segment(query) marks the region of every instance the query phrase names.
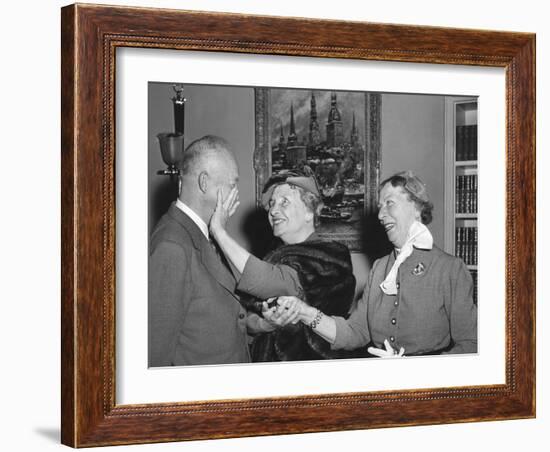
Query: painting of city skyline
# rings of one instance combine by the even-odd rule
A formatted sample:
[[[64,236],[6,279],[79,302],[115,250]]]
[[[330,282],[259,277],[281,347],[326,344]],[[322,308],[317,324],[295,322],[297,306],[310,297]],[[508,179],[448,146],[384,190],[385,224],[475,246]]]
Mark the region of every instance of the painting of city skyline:
[[[314,138],[317,142],[325,140],[326,134],[325,125],[328,121],[328,117],[332,108],[331,97],[335,95],[335,103],[334,107],[342,123],[343,138],[349,142],[354,120],[360,141],[364,143],[364,129],[357,126],[364,123],[364,93],[356,92],[340,92],[313,90],[283,89],[271,88],[271,97],[270,120],[273,125],[271,138],[273,142],[278,141],[281,127],[287,136],[289,132],[291,119],[291,108],[293,111],[295,132],[299,139],[307,142],[310,138],[310,128],[316,120],[320,134]]]
[[[318,90],[268,88],[256,88],[256,119],[257,155],[263,155],[263,166],[257,165],[258,190],[270,175],[282,171],[308,166],[316,176],[321,190],[324,206],[320,216],[318,231],[321,235],[347,242],[351,248],[357,248],[362,223],[376,201],[376,187],[378,182],[379,158],[379,133],[377,133],[379,120],[380,96],[373,93]],[[267,172],[265,166],[266,160],[268,164]]]

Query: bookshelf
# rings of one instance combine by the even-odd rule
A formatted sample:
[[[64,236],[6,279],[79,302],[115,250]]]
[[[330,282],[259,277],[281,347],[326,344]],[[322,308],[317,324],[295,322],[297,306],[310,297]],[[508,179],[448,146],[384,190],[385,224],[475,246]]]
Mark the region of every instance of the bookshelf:
[[[445,251],[461,258],[466,264],[474,280],[474,301],[477,305],[478,239],[478,114],[477,98],[453,97],[446,97],[445,104],[445,183],[444,242]]]

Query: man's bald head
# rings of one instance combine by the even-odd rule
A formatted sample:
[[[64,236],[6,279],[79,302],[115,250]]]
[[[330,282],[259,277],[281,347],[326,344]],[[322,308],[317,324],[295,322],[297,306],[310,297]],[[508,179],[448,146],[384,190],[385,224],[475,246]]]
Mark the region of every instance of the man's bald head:
[[[220,189],[225,196],[238,180],[238,167],[234,156],[226,140],[216,136],[208,135],[192,142],[186,149],[179,163],[181,186],[180,199],[191,207],[208,223],[216,203],[217,193]]]
[[[235,163],[235,159],[230,149],[228,142],[222,138],[210,134],[192,142],[186,149],[178,165],[182,177],[190,176],[195,174],[199,174],[201,171],[206,170],[219,162],[224,163],[226,162]]]

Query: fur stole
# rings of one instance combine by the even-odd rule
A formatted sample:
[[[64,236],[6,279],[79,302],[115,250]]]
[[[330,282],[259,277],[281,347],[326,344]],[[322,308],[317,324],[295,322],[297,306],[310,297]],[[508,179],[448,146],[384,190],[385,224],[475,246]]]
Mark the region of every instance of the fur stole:
[[[272,264],[283,264],[291,267],[297,271],[303,291],[301,298],[310,305],[319,308],[324,314],[346,317],[352,305],[355,289],[355,278],[352,272],[351,256],[347,247],[339,242],[314,239],[297,244],[281,246],[267,255],[264,260]],[[358,356],[353,352],[330,349],[330,344],[315,333],[307,326],[300,322],[294,325],[290,324],[271,332],[257,335],[253,340],[251,349],[253,362],[330,359]],[[261,300],[252,300],[257,310],[261,305]]]

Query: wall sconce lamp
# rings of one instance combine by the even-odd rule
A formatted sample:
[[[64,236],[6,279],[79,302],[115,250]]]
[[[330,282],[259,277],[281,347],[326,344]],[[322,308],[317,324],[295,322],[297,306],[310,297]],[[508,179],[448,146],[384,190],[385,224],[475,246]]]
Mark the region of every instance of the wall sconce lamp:
[[[161,155],[164,162],[167,166],[167,169],[157,171],[158,175],[176,176],[179,175],[179,170],[177,167],[177,163],[181,158],[184,151],[184,129],[185,107],[186,98],[183,95],[183,85],[172,85],[176,95],[171,99],[173,104],[174,114],[175,132],[164,132],[157,135],[159,142]]]

